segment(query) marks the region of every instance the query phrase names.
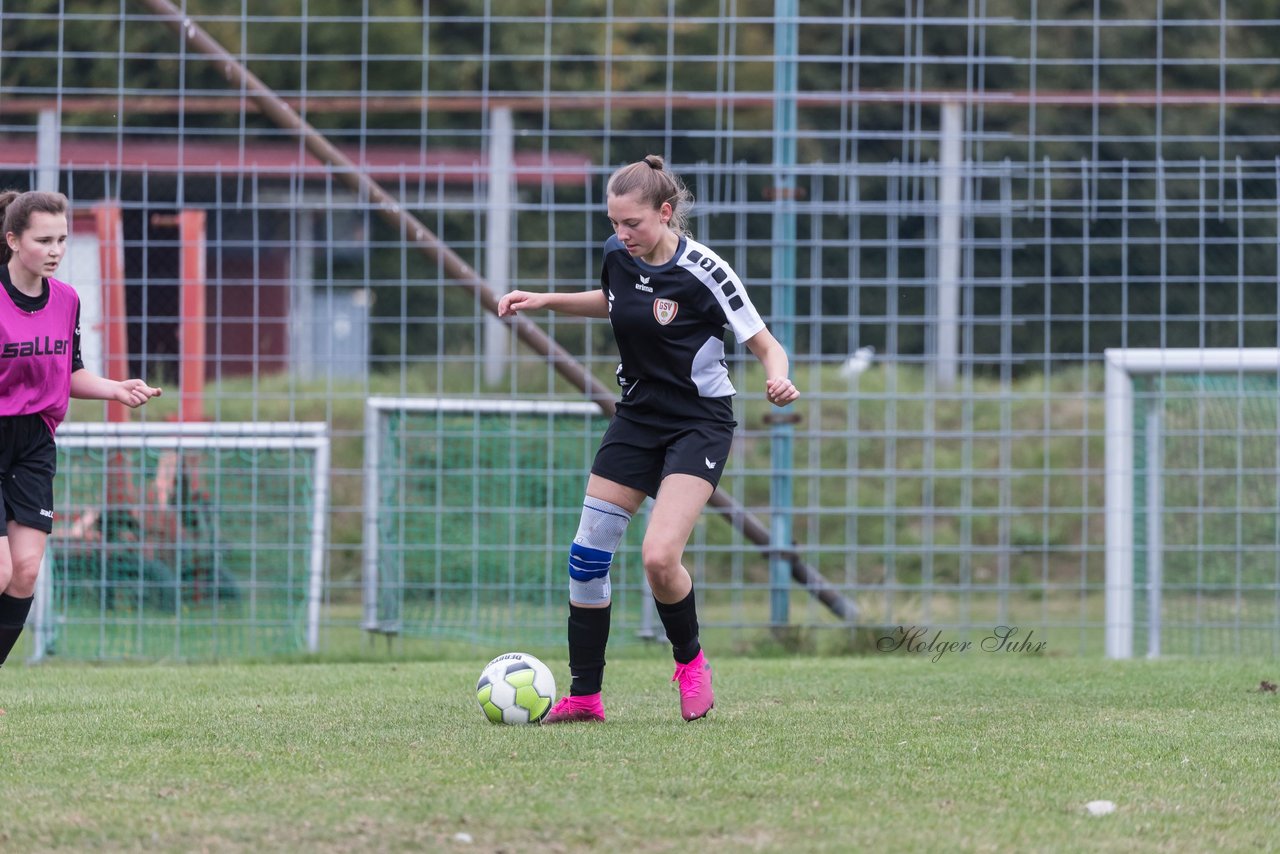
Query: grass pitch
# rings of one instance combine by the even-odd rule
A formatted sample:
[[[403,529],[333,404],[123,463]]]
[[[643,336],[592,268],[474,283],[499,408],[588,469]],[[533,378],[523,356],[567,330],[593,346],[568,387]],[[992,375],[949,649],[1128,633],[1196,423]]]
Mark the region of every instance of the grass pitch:
[[[1259,688],[1280,679],[1274,660],[1118,662],[1040,657],[1003,658],[981,654],[941,660],[903,657],[715,658],[718,705],[705,722],[683,723],[666,659],[630,657],[611,663],[606,674],[607,724],[553,727],[504,727],[487,724],[472,696],[481,661],[212,666],[6,667],[0,676],[0,850],[295,851],[556,851],[1145,850],[1270,849],[1276,847],[1275,805],[1280,798],[1280,695]],[[1095,799],[1115,802],[1115,813],[1092,817],[1084,806]],[[566,679],[564,661],[552,661],[558,679]]]

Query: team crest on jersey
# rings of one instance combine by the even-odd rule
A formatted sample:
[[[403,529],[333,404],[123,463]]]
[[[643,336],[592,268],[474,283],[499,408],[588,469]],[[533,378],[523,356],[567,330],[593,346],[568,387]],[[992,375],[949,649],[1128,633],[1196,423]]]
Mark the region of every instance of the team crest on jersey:
[[[670,324],[677,314],[679,306],[677,302],[673,300],[657,298],[654,302],[653,309],[654,317],[660,325],[666,325]]]

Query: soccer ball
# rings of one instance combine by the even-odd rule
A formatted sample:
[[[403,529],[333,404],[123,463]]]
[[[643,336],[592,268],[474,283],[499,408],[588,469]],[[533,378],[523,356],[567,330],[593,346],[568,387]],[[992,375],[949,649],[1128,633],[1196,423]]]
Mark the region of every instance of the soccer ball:
[[[553,674],[547,666],[534,656],[519,652],[511,652],[496,657],[485,666],[476,685],[477,699],[488,720],[493,723],[516,724],[537,723],[548,713],[554,700],[556,688]]]

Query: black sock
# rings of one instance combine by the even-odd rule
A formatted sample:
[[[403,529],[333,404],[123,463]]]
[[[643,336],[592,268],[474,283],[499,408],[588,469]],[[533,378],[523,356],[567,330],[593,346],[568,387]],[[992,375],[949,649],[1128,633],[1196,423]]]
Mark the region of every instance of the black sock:
[[[694,591],[691,589],[688,595],[678,603],[665,604],[655,599],[657,611],[662,622],[668,639],[672,643],[674,659],[679,663],[686,664],[696,658],[701,649],[699,639],[699,627],[696,610]]]
[[[17,598],[5,593],[0,593],[0,666],[4,663],[22,632],[33,601],[33,597]]]
[[[611,605],[603,608],[585,608],[570,603],[570,614],[568,620],[569,663],[572,680],[569,694],[573,696],[585,696],[601,692],[606,649],[610,626]]]

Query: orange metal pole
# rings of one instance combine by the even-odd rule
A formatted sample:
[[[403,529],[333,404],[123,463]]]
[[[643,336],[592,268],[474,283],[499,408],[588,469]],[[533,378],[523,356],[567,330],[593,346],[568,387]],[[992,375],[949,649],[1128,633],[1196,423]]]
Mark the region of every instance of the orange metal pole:
[[[127,324],[124,277],[122,216],[119,205],[110,202],[97,205],[93,211],[97,233],[103,307],[104,345],[104,372],[107,377],[119,380],[129,377]],[[130,410],[125,406],[107,405],[107,420],[114,422],[130,421]]]
[[[101,322],[104,335],[104,374],[111,379],[123,379],[129,376],[128,345],[123,253],[124,247],[121,209],[117,203],[105,202],[93,207],[98,247],[103,312]],[[116,451],[107,463],[107,502],[114,513],[136,505],[137,499],[131,484],[128,463],[123,453]],[[105,408],[108,422],[128,422],[131,418],[131,410],[123,405],[108,403]]]
[[[204,396],[206,361],[206,261],[205,246],[206,212],[202,210],[185,210],[178,214],[181,277],[180,296],[180,352],[179,383],[181,395],[180,404],[180,420],[184,422],[205,421]]]

